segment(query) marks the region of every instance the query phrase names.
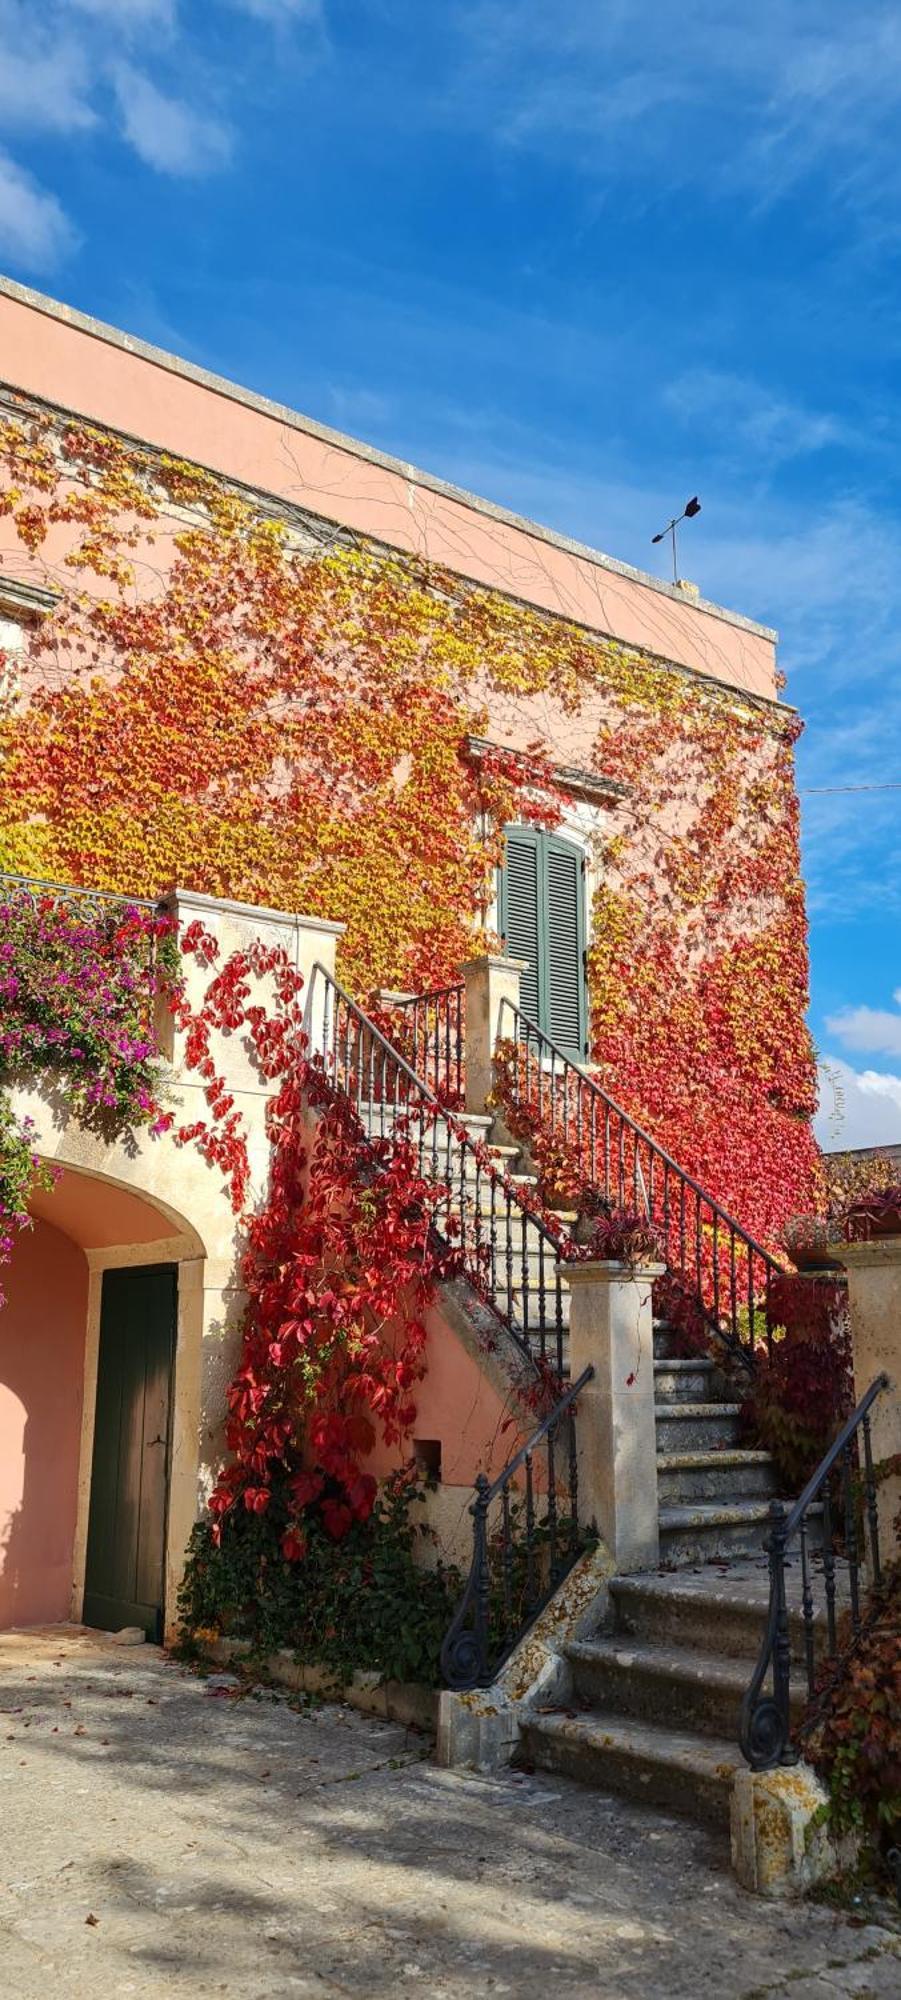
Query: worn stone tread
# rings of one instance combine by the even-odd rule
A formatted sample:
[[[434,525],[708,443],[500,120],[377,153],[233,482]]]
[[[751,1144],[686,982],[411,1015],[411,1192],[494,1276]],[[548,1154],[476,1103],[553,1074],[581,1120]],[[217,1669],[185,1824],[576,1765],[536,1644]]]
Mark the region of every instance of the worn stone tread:
[[[743,1405],[737,1403],[712,1401],[699,1403],[679,1400],[655,1402],[655,1419],[672,1421],[712,1419],[718,1417],[737,1417]],[[742,1451],[740,1455],[742,1459],[752,1454]],[[759,1453],[760,1457],[768,1457],[769,1453]],[[724,1453],[715,1453],[718,1458],[723,1458]]]
[[[686,1470],[713,1467],[733,1466],[737,1468],[751,1464],[767,1464],[772,1462],[772,1456],[767,1450],[731,1448],[720,1450],[697,1450],[679,1453],[657,1454],[658,1470]]]

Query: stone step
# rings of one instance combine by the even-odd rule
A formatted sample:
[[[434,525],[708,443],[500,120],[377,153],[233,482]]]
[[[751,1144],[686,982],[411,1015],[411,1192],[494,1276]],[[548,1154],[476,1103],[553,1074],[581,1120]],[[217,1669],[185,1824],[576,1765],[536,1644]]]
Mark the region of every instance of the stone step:
[[[718,1648],[709,1652],[673,1646],[668,1648],[624,1634],[569,1643],[564,1650],[572,1669],[576,1704],[611,1714],[667,1724],[679,1730],[737,1740],[741,1704],[747,1690],[765,1622],[761,1614],[754,1656],[744,1659],[723,1657]],[[794,1677],[791,1692],[793,1714],[801,1716],[806,1700],[806,1680]]]
[[[669,1504],[660,1507],[658,1515],[661,1562],[681,1567],[688,1564],[727,1561],[740,1556],[759,1556],[768,1535],[770,1522],[769,1501],[763,1497],[728,1502],[696,1502],[689,1504]]]
[[[659,1403],[674,1401],[701,1402],[710,1401],[718,1374],[716,1363],[711,1359],[686,1360],[661,1357],[654,1360],[655,1396]],[[657,1338],[655,1329],[655,1356],[657,1348]]]
[[[720,1448],[738,1444],[741,1435],[740,1404],[724,1402],[692,1402],[676,1400],[669,1403],[655,1402],[656,1436],[658,1453],[676,1455],[693,1450],[708,1454]]]
[[[535,1712],[526,1723],[518,1760],[682,1814],[702,1822],[728,1826],[731,1787],[735,1771],[745,1765],[735,1741],[694,1735],[635,1720],[596,1713]]]
[[[618,1634],[633,1635],[638,1642],[667,1649],[691,1649],[752,1664],[757,1655],[769,1602],[769,1566],[765,1555],[724,1564],[709,1564],[663,1573],[611,1577],[610,1596]],[[799,1560],[790,1556],[786,1572],[786,1586],[793,1663],[804,1660],[804,1627],[801,1609],[801,1573]],[[813,1558],[811,1580],[814,1603],[814,1650],[818,1660],[826,1656],[828,1641],[824,1585],[821,1564]],[[836,1566],[837,1603],[840,1610],[848,1599],[846,1566]]]
[[[658,1453],[657,1462],[658,1501],[661,1509],[707,1502],[745,1501],[775,1496],[777,1484],[775,1465],[771,1455],[767,1451],[726,1449],[722,1450],[699,1450]]]

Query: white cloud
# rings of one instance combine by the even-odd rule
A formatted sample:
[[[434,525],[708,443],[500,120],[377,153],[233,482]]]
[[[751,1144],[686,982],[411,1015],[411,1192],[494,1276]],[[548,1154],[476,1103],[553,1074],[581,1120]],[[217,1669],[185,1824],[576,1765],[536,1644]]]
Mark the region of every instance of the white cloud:
[[[63,132],[90,128],[97,120],[91,100],[92,78],[87,56],[77,36],[55,32],[53,24],[35,27],[32,15],[19,6],[18,0],[0,0],[0,121],[6,130],[40,129]]]
[[[858,1072],[840,1058],[829,1058],[820,1064],[820,1099],[814,1129],[818,1142],[827,1150],[895,1144],[901,1144],[901,1075],[870,1070]]]
[[[544,0],[473,0],[460,18],[466,57],[452,88],[452,115],[476,121],[503,144],[549,151],[564,162],[626,182],[634,198],[636,178],[644,180],[646,196],[677,202],[681,188],[699,184],[729,196],[738,187],[760,206],[818,178],[821,199],[897,229],[896,201],[901,185],[896,129],[901,100],[901,18],[892,0],[875,0],[851,10],[838,0],[757,0],[753,9],[735,7],[734,0],[683,0],[679,8],[655,8],[652,31],[643,35],[633,0],[570,0],[566,10],[549,8]]]
[[[256,18],[280,25],[297,23],[303,25],[319,25],[323,18],[323,0],[229,0],[232,6]]]
[[[7,155],[0,153],[0,252],[11,261],[28,269],[43,271],[53,268],[77,243],[76,233],[55,195],[41,188],[31,176]]]
[[[901,1011],[895,1012],[861,1005],[856,1007],[848,1007],[826,1018],[827,1031],[847,1048],[851,1050],[901,1056]],[[901,1009],[901,991],[892,996]]]
[[[173,26],[176,18],[176,0],[64,0],[64,4],[72,11],[101,19],[119,29],[127,29],[145,24]]]
[[[771,466],[847,440],[846,428],[830,415],[814,412],[772,393],[753,381],[718,370],[699,368],[682,373],[664,392],[663,403],[685,422],[703,424],[708,439],[712,434],[717,448],[730,455],[736,448],[751,449]]]
[[[142,72],[128,62],[115,65],[113,79],[125,136],[145,163],[161,172],[186,176],[203,175],[223,165],[231,154],[231,139],[228,129],[218,120],[195,110],[184,101],[167,96]]]

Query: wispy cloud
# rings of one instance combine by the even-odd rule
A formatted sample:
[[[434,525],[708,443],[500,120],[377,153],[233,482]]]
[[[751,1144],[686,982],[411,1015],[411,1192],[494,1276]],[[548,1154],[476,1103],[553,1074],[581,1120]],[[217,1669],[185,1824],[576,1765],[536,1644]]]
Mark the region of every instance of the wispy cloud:
[[[838,0],[799,0],[787,11],[782,0],[758,0],[753,10],[736,8],[732,0],[684,0],[678,9],[656,8],[644,34],[630,0],[571,0],[565,11],[548,9],[544,0],[476,0],[460,17],[465,73],[453,90],[455,114],[486,120],[502,144],[550,149],[581,169],[593,167],[634,189],[638,177],[663,200],[692,185],[727,193],[740,187],[758,203],[780,199],[826,169],[831,201],[847,210],[889,213],[901,185],[895,126],[901,102],[901,18],[891,0],[877,0],[851,11]]]
[[[227,102],[234,97],[234,76],[216,71],[214,38],[189,38],[197,22],[189,0],[43,0],[39,9],[26,0],[0,0],[0,132],[13,139],[42,133],[104,138],[115,132],[147,166],[162,174],[200,177],[225,167],[233,155],[234,139]],[[79,238],[56,194],[44,193],[22,168],[6,160],[4,246],[9,258],[30,268],[49,269]],[[218,4],[270,28],[320,32],[324,23],[323,0],[218,0]],[[13,185],[23,189],[19,215],[14,212]]]
[[[748,378],[710,368],[695,368],[680,375],[664,389],[663,403],[680,421],[704,428],[705,439],[729,458],[749,451],[772,468],[788,460],[820,451],[828,446],[861,442],[844,423],[828,413],[811,411]]]
[[[261,20],[268,21],[278,26],[294,25],[319,26],[324,18],[324,0],[229,0],[229,4],[236,9]]]
[[[833,1150],[901,1143],[901,1074],[871,1070],[857,1071],[839,1057],[821,1063],[819,1107],[814,1123],[815,1134],[823,1148]]]
[[[159,171],[177,175],[204,175],[223,165],[230,155],[232,141],[227,127],[217,119],[196,110],[185,101],[166,95],[142,72],[129,63],[119,63],[114,67],[113,78],[124,134],[144,162]]]
[[[63,7],[80,14],[92,16],[112,25],[119,31],[137,28],[147,24],[170,27],[174,26],[177,12],[177,0],[62,0]]]
[[[75,247],[77,239],[73,228],[55,195],[44,189],[12,159],[0,151],[0,251],[5,257],[31,271],[42,272],[52,268]]]
[[[7,132],[34,130],[65,132],[90,129],[98,120],[92,100],[93,81],[86,51],[77,35],[41,22],[15,0],[0,0],[0,126]]]

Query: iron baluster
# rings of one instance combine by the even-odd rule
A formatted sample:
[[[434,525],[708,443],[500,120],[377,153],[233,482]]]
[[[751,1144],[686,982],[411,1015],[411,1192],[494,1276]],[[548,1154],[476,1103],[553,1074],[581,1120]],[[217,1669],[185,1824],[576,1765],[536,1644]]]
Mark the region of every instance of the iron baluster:
[[[575,1551],[578,1541],[578,1459],[576,1425],[573,1410],[571,1407],[567,1414],[568,1438],[568,1476],[570,1515],[570,1551]]]
[[[730,1293],[730,1320],[733,1339],[738,1340],[739,1334],[737,1277],[736,1254],[736,1233],[733,1225],[730,1229],[730,1260],[729,1271]]]
[[[562,1378],[564,1371],[564,1326],[563,1303],[563,1284],[560,1271],[555,1268],[555,1327],[557,1374]]]
[[[719,1261],[719,1222],[718,1215],[714,1211],[713,1222],[712,1253],[713,1259],[713,1280],[714,1316],[718,1325],[720,1321],[720,1284]]]
[[[540,1233],[538,1239],[538,1274],[537,1289],[539,1350],[542,1361],[546,1359],[547,1343],[547,1301],[545,1267],[545,1258],[546,1244],[544,1234]],[[562,1373],[558,1359],[558,1373]]]
[[[823,1513],[823,1567],[829,1652],[833,1659],[837,1654],[835,1561],[829,1484],[838,1469],[843,1487],[845,1539],[853,1636],[861,1630],[858,1551],[853,1472],[853,1456],[857,1437],[877,1396],[889,1385],[886,1374],[877,1377],[838,1434],[788,1514],[780,1501],[771,1503],[769,1549],[770,1587],[766,1629],[754,1671],[742,1704],[739,1741],[744,1755],[753,1768],[763,1769],[797,1760],[791,1740],[790,1689],[790,1641],[785,1582],[786,1551],[797,1533],[800,1537],[802,1576],[802,1610],[808,1687],[812,1689],[815,1679],[814,1614],[808,1555],[808,1513],[815,1502],[821,1501]],[[772,1673],[772,1697],[763,1693],[768,1672]]]
[[[512,1322],[514,1318],[513,1257],[512,1204],[510,1192],[505,1186],[504,1194],[505,1202],[505,1269],[508,1319]]]
[[[807,1678],[809,1693],[813,1692],[815,1676],[814,1627],[814,1606],[810,1580],[807,1529],[806,1520],[802,1517],[799,1531],[802,1577],[802,1610]]]
[[[848,1564],[852,1627],[856,1636],[860,1627],[859,1579],[856,1517],[853,1481],[851,1446],[849,1441],[842,1454],[842,1485],[844,1509],[846,1554]]]
[[[582,1539],[578,1515],[578,1480],[575,1414],[578,1398],[594,1371],[589,1366],[517,1451],[491,1486],[480,1473],[470,1511],[473,1521],[473,1556],[467,1581],[441,1647],[441,1669],[446,1685],[461,1691],[488,1684],[530,1622],[548,1600],[559,1581],[579,1555]],[[566,1557],[561,1548],[561,1528],[556,1491],[556,1466],[548,1471],[548,1546],[557,1552],[546,1580],[538,1563],[533,1465],[536,1453],[547,1445],[552,1454],[562,1423],[566,1423],[569,1442],[569,1517]],[[524,1542],[516,1542],[516,1512],[510,1500],[520,1473],[525,1479]],[[503,1632],[492,1632],[491,1564],[495,1553],[500,1568],[498,1597]],[[490,1509],[500,1499],[500,1529],[492,1549],[489,1534]]]
[[[827,1635],[829,1655],[834,1658],[837,1648],[835,1557],[833,1540],[834,1534],[829,1486],[827,1481],[823,1489],[823,1556],[824,1586],[827,1614]]]
[[[490,1199],[489,1230],[489,1274],[492,1293],[496,1292],[498,1286],[497,1265],[497,1225],[496,1202],[496,1180],[493,1174],[489,1179]]]
[[[525,1210],[519,1210],[520,1234],[520,1267],[522,1294],[522,1328],[527,1345],[530,1345],[529,1308],[530,1304],[529,1265],[529,1251]]]
[[[862,1420],[862,1430],[864,1446],[864,1470],[866,1505],[869,1529],[872,1577],[875,1585],[879,1586],[882,1580],[880,1558],[877,1490],[873,1464],[869,1415],[865,1414]]]
[[[535,1555],[535,1521],[532,1452],[527,1450],[524,1461],[526,1500],[526,1605],[530,1611],[537,1602]]]
[[[547,1513],[549,1568],[550,1581],[555,1583],[557,1571],[557,1508],[555,1459],[556,1427],[552,1425],[547,1432]]]
[[[505,1641],[510,1637],[513,1624],[513,1600],[512,1585],[513,1555],[509,1487],[505,1484],[502,1494],[502,1584],[504,1608],[504,1637]]]

